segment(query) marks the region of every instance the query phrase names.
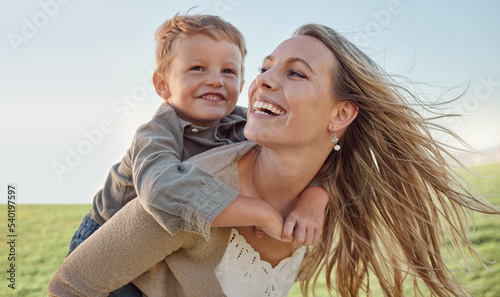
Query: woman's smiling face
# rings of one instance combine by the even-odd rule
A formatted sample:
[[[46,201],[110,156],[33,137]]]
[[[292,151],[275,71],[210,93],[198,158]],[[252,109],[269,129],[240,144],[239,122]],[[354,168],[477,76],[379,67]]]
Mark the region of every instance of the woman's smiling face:
[[[333,96],[333,77],[337,62],[332,52],[320,41],[313,37],[307,36],[296,36],[285,41],[281,44],[264,60],[261,73],[252,83],[249,89],[249,108],[248,121],[245,128],[245,134],[247,138],[263,145],[268,146],[274,143],[294,146],[306,143],[309,144],[327,142],[331,136],[328,126],[335,104]]]

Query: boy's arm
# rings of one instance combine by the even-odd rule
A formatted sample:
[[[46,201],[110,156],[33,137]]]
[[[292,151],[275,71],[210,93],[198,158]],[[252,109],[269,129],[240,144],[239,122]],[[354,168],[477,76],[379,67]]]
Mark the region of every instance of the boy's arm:
[[[282,236],[284,241],[293,241],[293,245],[297,248],[303,245],[307,246],[316,244],[319,240],[324,222],[325,210],[329,200],[329,197],[326,191],[322,187],[309,185],[300,195],[290,212],[285,219]]]
[[[121,287],[139,276],[157,263],[165,259],[167,255],[190,243],[199,236],[189,232],[179,232],[175,235],[171,235],[160,226],[151,215],[146,212],[137,199],[129,203],[66,258],[49,283],[47,287],[48,296],[107,296],[112,291]]]
[[[279,212],[266,201],[256,198],[252,198],[240,195],[223,210],[213,221],[211,225],[213,227],[226,227],[249,226],[255,226],[256,230],[261,230],[275,239],[282,240],[283,218]]]
[[[133,179],[138,198],[143,206],[157,221],[160,225],[172,234],[176,233],[180,229],[195,232],[208,238],[210,233],[210,225],[213,219],[238,196],[238,192],[223,183],[191,162],[181,162],[183,146],[183,134],[180,129],[178,120],[174,111],[168,106],[164,106],[164,110],[160,110],[151,121],[138,129],[131,149],[133,162],[132,163]]]

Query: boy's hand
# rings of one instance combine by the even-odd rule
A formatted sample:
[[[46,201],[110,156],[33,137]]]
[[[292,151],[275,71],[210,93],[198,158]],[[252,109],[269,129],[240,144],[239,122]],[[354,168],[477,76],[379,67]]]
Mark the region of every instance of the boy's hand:
[[[278,240],[282,241],[283,222],[283,218],[280,213],[275,210],[272,206],[268,214],[259,226],[254,227],[255,232],[255,236],[258,238],[264,236],[264,233]]]
[[[302,192],[285,220],[283,228],[282,237],[283,241],[291,242],[295,248],[316,244],[319,240],[324,222],[325,211],[329,198],[325,190],[320,187],[313,186],[309,186]]]

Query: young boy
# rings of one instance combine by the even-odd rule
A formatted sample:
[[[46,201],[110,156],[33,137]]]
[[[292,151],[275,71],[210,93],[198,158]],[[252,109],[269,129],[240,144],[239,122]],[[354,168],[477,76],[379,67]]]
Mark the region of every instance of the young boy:
[[[289,241],[295,238],[294,245],[311,244],[317,242],[323,222],[323,214],[328,198],[325,192],[317,187],[308,187],[302,194],[284,224],[281,215],[263,200],[243,196],[191,163],[183,161],[197,154],[215,147],[245,140],[243,130],[246,120],[246,110],[235,105],[243,84],[243,65],[246,49],[242,35],[235,27],[216,16],[204,15],[176,16],[161,25],[156,34],[156,59],[157,67],[153,80],[158,95],[165,100],[151,121],[138,129],[131,146],[122,160],[112,167],[103,189],[94,196],[92,209],[85,217],[70,243],[70,253],[128,202],[137,197],[143,206],[169,233],[174,234],[180,229],[195,232],[208,239],[211,227],[236,226],[245,225],[247,221],[258,221],[262,223],[256,229],[257,234],[263,231],[274,237]],[[229,215],[236,209],[245,213],[241,216]],[[311,203],[311,198],[323,203]],[[297,218],[301,218],[301,224],[297,224]]]

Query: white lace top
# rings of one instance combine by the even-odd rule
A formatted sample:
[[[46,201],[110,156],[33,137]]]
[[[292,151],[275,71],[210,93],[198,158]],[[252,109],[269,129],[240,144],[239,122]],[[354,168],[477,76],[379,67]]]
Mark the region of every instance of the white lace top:
[[[296,277],[296,272],[305,254],[306,247],[302,247],[296,250],[292,256],[284,259],[277,265],[273,268],[269,262],[260,260],[260,256],[236,229],[232,229],[232,232],[229,243],[222,260],[216,270],[216,274],[224,292],[228,297],[251,297],[270,296],[277,297],[286,296],[291,288]]]

